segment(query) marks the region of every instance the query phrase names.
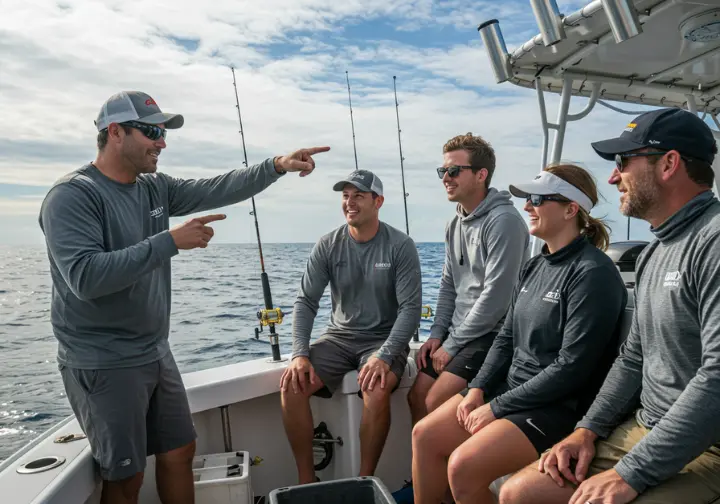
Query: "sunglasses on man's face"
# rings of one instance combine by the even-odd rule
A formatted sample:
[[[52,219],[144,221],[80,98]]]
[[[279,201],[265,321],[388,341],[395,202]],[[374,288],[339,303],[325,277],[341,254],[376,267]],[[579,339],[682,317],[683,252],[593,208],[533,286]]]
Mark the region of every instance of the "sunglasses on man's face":
[[[142,133],[149,139],[153,141],[157,141],[161,138],[165,139],[167,135],[167,130],[158,126],[134,121],[129,121],[121,123],[121,124],[138,130]]]
[[[453,178],[457,177],[462,169],[472,169],[472,166],[455,165],[447,167],[441,167],[437,168],[437,172],[440,179],[442,179],[445,173],[448,173],[449,177]]]
[[[545,201],[553,201],[567,203],[571,202],[567,198],[557,195],[547,195],[531,194],[526,195],[526,201],[529,201],[533,207],[539,207]]]
[[[626,165],[625,160],[629,158],[635,157],[658,156],[664,156],[669,151],[654,151],[652,152],[646,152],[624,153],[615,155],[615,160],[616,166],[619,172],[622,172]],[[688,161],[687,157],[681,156],[682,159]]]

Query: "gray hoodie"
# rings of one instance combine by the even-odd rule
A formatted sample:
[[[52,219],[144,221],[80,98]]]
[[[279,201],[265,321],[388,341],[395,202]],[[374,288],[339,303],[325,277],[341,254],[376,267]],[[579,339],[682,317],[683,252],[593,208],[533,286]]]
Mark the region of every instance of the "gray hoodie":
[[[488,349],[492,344],[492,339],[486,335],[499,331],[510,304],[512,293],[522,266],[529,257],[529,237],[527,225],[511,201],[509,192],[490,188],[487,197],[467,216],[459,204],[456,209],[457,215],[446,225],[446,254],[437,303],[435,318],[429,337],[444,340],[443,347],[452,358],[468,343],[482,337],[488,337]]]

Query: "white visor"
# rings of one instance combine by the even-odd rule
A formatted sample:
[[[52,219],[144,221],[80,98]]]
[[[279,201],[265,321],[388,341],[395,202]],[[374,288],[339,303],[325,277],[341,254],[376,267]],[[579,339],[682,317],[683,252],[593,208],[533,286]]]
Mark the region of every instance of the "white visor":
[[[589,197],[577,188],[559,177],[547,171],[541,171],[531,182],[509,186],[510,191],[515,197],[526,198],[528,194],[546,195],[557,194],[577,203],[582,208],[589,213],[593,206],[592,202]]]

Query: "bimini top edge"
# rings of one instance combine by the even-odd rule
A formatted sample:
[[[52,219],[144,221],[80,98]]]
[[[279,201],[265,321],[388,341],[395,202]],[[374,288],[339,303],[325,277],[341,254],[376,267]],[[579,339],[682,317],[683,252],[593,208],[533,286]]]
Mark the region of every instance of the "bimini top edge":
[[[599,99],[658,106],[674,106],[706,112],[714,116],[720,112],[720,0],[596,0],[566,17],[559,13],[555,0],[530,0],[540,33],[511,52],[506,49],[498,20],[491,20],[479,25],[479,30],[498,83],[507,81],[526,88],[535,88],[538,76],[544,91],[560,93],[566,78],[572,80],[572,95],[590,97],[596,84],[600,84]]]

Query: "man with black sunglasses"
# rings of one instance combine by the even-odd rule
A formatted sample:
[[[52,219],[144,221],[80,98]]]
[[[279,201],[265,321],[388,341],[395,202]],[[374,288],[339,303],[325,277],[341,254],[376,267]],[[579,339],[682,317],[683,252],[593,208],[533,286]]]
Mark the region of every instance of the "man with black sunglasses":
[[[495,153],[489,143],[482,138],[469,133],[451,138],[443,147],[444,164],[437,171],[449,200],[456,204],[456,214],[446,226],[445,246],[446,254],[434,320],[429,339],[422,346],[416,359],[421,370],[408,396],[414,424],[451,397],[465,389],[480,369],[507,312],[522,264],[528,259],[529,232],[526,223],[512,202],[509,193],[489,186],[495,169]]]
[[[697,504],[720,500],[720,308],[720,202],[712,192],[714,173],[712,166],[718,151],[712,130],[695,114],[681,109],[663,108],[642,114],[629,123],[620,137],[591,144],[600,157],[616,163],[608,183],[618,186],[622,214],[647,221],[656,239],[645,248],[637,260],[634,313],[630,332],[592,405],[571,435],[557,444],[536,463],[509,480],[502,489],[501,501],[509,504],[612,503]]]
[[[146,465],[146,455],[156,455],[158,492],[162,503],[187,504],[195,502],[192,468],[196,436],[183,383],[168,342],[171,301],[171,258],[183,250],[206,248],[214,233],[209,223],[226,218],[222,213],[194,218],[169,229],[169,218],[230,205],[257,195],[287,172],[300,172],[301,177],[309,174],[316,168],[312,155],[329,150],[329,146],[301,149],[289,155],[267,159],[261,163],[208,179],[182,180],[157,171],[158,158],[165,146],[166,131],[183,127],[183,115],[163,113],[153,99],[145,93],[132,91],[115,94],[104,103],[96,120],[98,155],[94,161],[64,176],[51,187],[42,204],[39,223],[45,235],[52,279],[51,321],[58,343],[58,361],[67,396],[77,419],[86,434],[103,480],[103,504],[136,502]]]

